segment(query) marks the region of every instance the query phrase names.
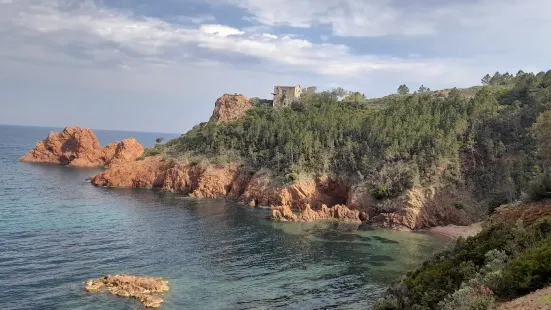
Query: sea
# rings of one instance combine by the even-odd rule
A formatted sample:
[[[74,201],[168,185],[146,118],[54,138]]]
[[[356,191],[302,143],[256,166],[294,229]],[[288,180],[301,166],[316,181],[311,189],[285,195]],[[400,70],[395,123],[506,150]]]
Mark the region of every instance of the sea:
[[[30,150],[51,131],[59,131],[63,128],[0,126],[0,304],[2,309],[144,309],[137,300],[103,293],[93,294],[83,290],[83,282],[109,274],[126,274],[163,277],[169,281],[170,289],[164,296],[164,309],[370,309],[391,283],[435,253],[451,246],[451,240],[423,233],[373,229],[365,225],[338,223],[297,224],[272,222],[265,219],[268,210],[219,199],[198,199],[146,189],[112,189],[92,186],[86,178],[102,170],[75,168],[57,165],[20,163],[17,159]],[[154,146],[156,137],[175,138],[178,134],[94,130],[102,145],[132,136],[146,146]]]

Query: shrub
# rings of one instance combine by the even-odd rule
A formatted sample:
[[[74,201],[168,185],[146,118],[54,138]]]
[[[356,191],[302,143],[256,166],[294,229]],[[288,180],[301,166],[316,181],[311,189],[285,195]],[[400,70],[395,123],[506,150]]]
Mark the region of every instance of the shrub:
[[[506,266],[503,272],[504,283],[500,287],[502,295],[508,297],[514,297],[529,293],[545,286],[549,285],[551,277],[551,238],[548,238],[535,246],[529,249],[514,259],[510,264]]]
[[[374,310],[393,310],[400,309],[399,306],[397,298],[391,298],[387,299],[382,299],[376,302],[374,306],[373,307]]]
[[[287,174],[285,178],[286,178],[286,181],[291,182],[296,182],[299,178],[299,177],[298,173],[294,172],[290,172],[292,173]]]
[[[550,196],[551,190],[551,170],[547,169],[540,174],[535,176],[535,177],[529,185],[527,193],[530,201],[538,201]]]

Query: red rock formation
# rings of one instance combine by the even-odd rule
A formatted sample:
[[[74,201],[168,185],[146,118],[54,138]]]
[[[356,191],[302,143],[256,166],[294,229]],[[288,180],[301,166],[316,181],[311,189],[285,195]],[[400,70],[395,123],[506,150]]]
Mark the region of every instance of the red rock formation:
[[[250,100],[242,95],[234,95],[226,94],[221,97],[217,99],[213,113],[211,119],[218,123],[229,122],[234,121],[242,117],[253,105]]]
[[[163,188],[166,175],[170,172],[178,171],[180,170],[173,170],[175,163],[167,161],[163,161],[158,157],[152,157],[144,160],[129,162],[115,166],[101,173],[96,175],[91,178],[91,183],[95,185],[100,186],[123,188]],[[184,185],[174,183],[174,187]]]
[[[328,220],[367,221],[375,225],[395,229],[420,229],[451,224],[464,225],[474,222],[467,207],[477,205],[468,195],[458,190],[437,192],[433,189],[412,189],[396,199],[380,202],[372,198],[368,187],[362,184],[349,186],[346,181],[333,179],[327,177],[310,180],[302,180],[290,185],[281,185],[267,169],[254,173],[236,164],[214,165],[206,163],[194,164],[183,162],[165,161],[158,157],[152,157],[141,161],[131,162],[115,166],[92,178],[92,184],[101,186],[120,187],[160,188],[165,191],[187,194],[193,197],[220,198],[236,199],[251,206],[284,206],[275,208],[279,213],[273,213],[273,219],[296,221]],[[301,211],[296,217],[288,213],[291,209]],[[338,206],[331,208],[324,208],[322,204]]]
[[[279,221],[302,222],[334,221],[361,222],[360,217],[360,211],[356,210],[351,210],[347,207],[343,205],[336,205],[330,208],[323,204],[319,210],[313,210],[309,204],[306,204],[304,208],[300,213],[294,214],[289,206],[283,206],[273,207],[271,215],[268,217],[272,220]]]
[[[135,161],[138,158],[144,153],[144,149],[142,145],[134,138],[128,138],[118,142],[114,142],[108,145],[103,149],[104,153],[103,159],[105,166],[110,167],[122,163]]]
[[[34,149],[19,159],[23,162],[50,163],[66,165],[78,167],[108,167],[117,164],[133,161],[143,154],[144,148],[134,139],[126,139],[121,142],[115,142],[102,149],[94,133],[89,129],[85,129],[77,127],[67,127],[61,133],[51,132],[46,139],[37,143]]]
[[[380,210],[371,220],[379,226],[397,229],[422,229],[439,226],[445,226],[450,224],[461,225],[467,225],[473,222],[473,213],[466,209],[476,206],[476,202],[467,194],[460,191],[444,191],[438,192],[433,188],[421,189],[417,187],[408,191],[400,197],[392,201],[390,207],[391,211]]]
[[[169,290],[168,281],[163,280],[162,278],[144,277],[140,277],[128,275],[110,275],[93,280],[86,281],[84,284],[87,291],[94,293],[100,292],[107,289],[111,294],[124,297],[133,297],[139,300],[145,307],[158,308],[164,301],[158,294],[163,293]]]

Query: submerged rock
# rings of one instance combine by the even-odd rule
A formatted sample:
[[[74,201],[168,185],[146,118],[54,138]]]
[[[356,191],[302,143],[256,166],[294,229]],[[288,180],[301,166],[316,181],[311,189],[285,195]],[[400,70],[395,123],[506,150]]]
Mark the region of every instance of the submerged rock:
[[[51,132],[45,140],[37,142],[34,149],[20,158],[19,161],[24,162],[45,163],[49,163],[73,166],[78,167],[108,167],[118,164],[133,161],[142,155],[144,151],[144,147],[133,138],[129,138],[119,142],[115,142],[102,149],[96,135],[89,129],[74,127],[67,127],[61,132]]]
[[[168,282],[159,277],[141,277],[129,275],[110,275],[93,280],[86,281],[84,284],[86,290],[93,293],[100,292],[106,290],[114,295],[124,297],[132,297],[138,299],[145,307],[158,308],[164,301],[158,294],[165,292],[169,290]]]

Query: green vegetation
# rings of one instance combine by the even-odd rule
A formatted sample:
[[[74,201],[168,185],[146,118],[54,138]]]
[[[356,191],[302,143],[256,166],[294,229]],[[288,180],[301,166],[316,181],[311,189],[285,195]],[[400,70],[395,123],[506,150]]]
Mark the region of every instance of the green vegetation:
[[[404,84],[398,87],[397,92],[398,94],[403,95],[409,94],[410,91],[408,87]]]
[[[144,157],[161,154],[169,158],[187,158],[193,161],[209,160],[216,163],[238,162],[253,170],[267,169],[286,182],[298,181],[302,175],[333,174],[367,185],[375,199],[382,200],[397,197],[413,186],[466,189],[491,211],[499,205],[516,201],[522,198],[537,200],[551,196],[551,71],[534,74],[520,71],[515,75],[495,73],[482,78],[482,86],[433,92],[423,85],[412,95],[407,85],[400,85],[398,93],[381,98],[367,99],[363,93],[345,91],[341,88],[314,94],[306,94],[288,107],[272,108],[271,101],[253,98],[254,107],[237,121],[226,123],[204,122],[180,137],[146,150]],[[551,273],[551,223],[544,221],[527,227],[520,223],[513,229],[497,224],[487,228],[476,237],[458,241],[454,248],[436,256],[417,270],[410,273],[388,291],[386,298],[377,305],[377,309],[487,309],[497,301],[516,297],[549,284]],[[456,210],[471,207],[454,202]]]
[[[491,209],[501,204],[515,201],[522,197],[532,200],[540,200],[551,196],[550,150],[551,146],[551,71],[546,73],[530,74],[520,72],[515,76],[497,73],[493,76],[487,75],[482,80],[484,87],[477,89],[469,102],[467,110],[467,126],[461,134],[460,158],[461,164],[460,168],[464,181],[481,200],[485,200]],[[460,239],[453,249],[438,254],[418,269],[409,273],[387,291],[385,298],[376,305],[375,309],[460,309],[489,309],[497,302],[515,298],[551,284],[551,221],[546,218],[526,228],[520,221],[515,228],[510,228],[503,224],[493,224],[475,237],[464,240]]]
[[[163,137],[159,137],[156,139],[156,143],[162,143],[163,142],[165,138]]]
[[[412,186],[462,187],[469,189],[490,207],[517,200],[525,193],[530,197],[533,187],[539,188],[535,196],[547,195],[547,161],[549,142],[550,112],[542,114],[551,108],[551,71],[536,74],[520,72],[515,76],[497,73],[484,79],[490,85],[434,93],[424,86],[410,96],[406,85],[400,86],[400,94],[367,100],[364,94],[345,91],[341,88],[314,94],[306,94],[290,106],[276,109],[269,107],[271,101],[253,98],[255,107],[239,120],[231,123],[216,124],[212,122],[201,123],[182,136],[147,151],[146,155],[163,154],[170,158],[193,157],[224,158],[242,163],[254,170],[269,169],[284,178],[291,173],[312,175],[330,173],[353,178],[358,182],[367,182],[375,198],[382,199],[395,197]]]
[[[519,221],[514,229],[500,223],[486,228],[478,235],[465,240],[459,239],[453,249],[441,253],[424,263],[422,267],[408,274],[388,290],[384,299],[374,307],[379,310],[404,309],[452,309],[456,310],[487,309],[497,301],[507,300],[521,296],[548,285],[551,274],[551,221],[546,218],[527,227]]]

